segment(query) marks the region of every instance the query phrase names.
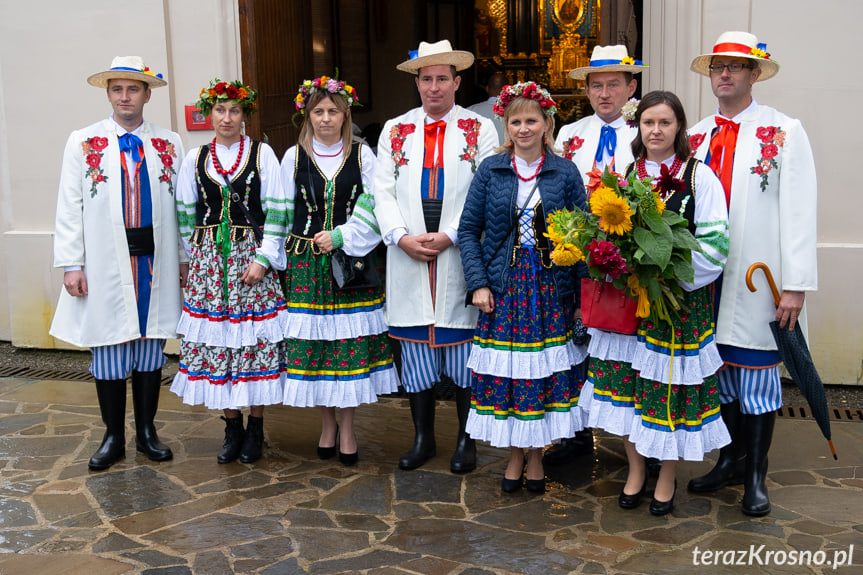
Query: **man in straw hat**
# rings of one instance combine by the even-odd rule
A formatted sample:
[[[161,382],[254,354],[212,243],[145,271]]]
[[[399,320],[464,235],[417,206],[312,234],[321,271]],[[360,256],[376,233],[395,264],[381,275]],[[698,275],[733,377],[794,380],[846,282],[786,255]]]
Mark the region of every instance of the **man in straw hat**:
[[[710,472],[689,482],[688,489],[695,492],[713,491],[727,485],[744,485],[742,509],[746,515],[763,516],[771,511],[766,486],[767,460],[777,409],[781,407],[781,389],[778,368],[779,358],[769,324],[774,318],[790,330],[799,320],[805,328],[804,292],[817,290],[816,235],[816,175],[810,143],[800,121],[757,103],[751,94],[754,83],[774,77],[780,67],[754,35],[746,32],[724,32],[709,53],[694,58],[690,69],[709,77],[719,110],[690,128],[690,141],[696,157],[709,165],[720,178],[727,197],[730,244],[729,255],[723,274],[717,284],[717,309],[716,338],[725,367],[718,373],[722,416],[730,432],[733,443],[721,449],[717,464]],[[768,264],[782,292],[779,308],[775,308],[769,289],[750,294],[744,283],[748,266],[758,261]]]
[[[159,395],[165,338],[175,338],[182,302],[180,284],[184,254],[179,238],[173,191],[184,150],[178,134],[143,121],[143,107],[150,100],[151,88],[166,86],[166,82],[147,68],[140,57],[116,57],[109,70],[89,76],[88,84],[105,89],[114,113],[110,117],[70,134],[65,149],[59,188],[54,247],[54,265],[64,268],[64,285],[50,331],[52,336],[80,347],[91,347],[92,356],[90,371],[95,379],[101,414],[107,429],[100,447],[88,462],[91,470],[106,469],[125,455],[126,378],[131,371],[137,450],[156,462],[173,458],[171,450],[159,441],[154,424]]]
[[[477,308],[465,307],[466,287],[458,244],[458,225],[468,189],[479,164],[499,143],[492,121],[454,104],[461,79],[456,72],[469,68],[475,59],[471,53],[452,49],[449,40],[430,44],[423,41],[411,58],[396,67],[413,75],[423,105],[387,122],[382,130],[374,179],[375,212],[387,251],[386,316],[391,336],[402,341],[402,382],[408,392],[415,431],[414,445],[399,460],[400,469],[416,469],[436,454],[434,431],[434,385],[443,373],[452,378],[458,387],[456,398],[459,423],[457,446],[450,465],[452,472],[469,472],[476,467],[475,444],[464,431],[470,407],[470,374],[466,366],[477,317]]]
[[[584,81],[586,94],[595,113],[561,128],[555,144],[556,148],[575,163],[584,177],[588,193],[597,187],[605,168],[622,173],[633,160],[631,143],[638,133],[637,128],[628,125],[621,110],[635,92],[637,85],[635,75],[640,73],[648,66],[628,56],[626,45],[595,46],[588,66],[577,68],[569,72],[569,77]],[[563,464],[575,457],[592,453],[593,447],[592,429],[586,428],[577,433],[575,437],[562,440],[548,449],[544,455],[544,463],[550,465]]]

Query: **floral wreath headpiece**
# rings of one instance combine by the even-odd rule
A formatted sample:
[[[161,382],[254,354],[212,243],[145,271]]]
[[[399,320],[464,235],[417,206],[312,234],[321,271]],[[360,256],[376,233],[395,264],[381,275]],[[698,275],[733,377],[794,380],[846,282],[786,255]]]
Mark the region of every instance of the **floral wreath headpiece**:
[[[338,70],[336,70],[336,77],[329,77],[324,75],[318,78],[311,80],[305,80],[299,85],[297,95],[295,99],[296,114],[305,115],[305,108],[311,95],[317,92],[326,92],[327,94],[338,95],[345,99],[349,107],[361,105],[355,88],[348,84],[344,81],[338,80]]]
[[[552,98],[548,91],[535,82],[530,81],[528,82],[520,82],[513,85],[504,86],[493,108],[493,112],[497,117],[502,118],[506,109],[512,101],[519,97],[536,101],[540,106],[545,114],[549,116],[554,116],[557,111],[556,103]]]
[[[249,86],[243,85],[241,81],[236,80],[232,82],[225,82],[217,78],[215,78],[209,82],[208,87],[202,88],[199,99],[196,103],[196,107],[201,110],[202,114],[205,116],[209,115],[216,103],[221,102],[234,101],[245,111],[250,114],[256,110],[258,92]]]

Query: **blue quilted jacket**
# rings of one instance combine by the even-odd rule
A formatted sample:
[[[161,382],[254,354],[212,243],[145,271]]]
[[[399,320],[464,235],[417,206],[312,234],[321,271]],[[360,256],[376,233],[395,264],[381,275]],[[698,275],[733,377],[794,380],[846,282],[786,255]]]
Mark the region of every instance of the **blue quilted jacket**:
[[[505,279],[519,228],[514,225],[519,207],[516,203],[518,181],[508,152],[487,157],[479,167],[470,187],[459,225],[458,239],[468,292],[487,287],[499,295],[504,289]],[[552,154],[548,154],[541,170],[538,191],[541,201],[543,227],[539,234],[545,232],[545,215],[559,209],[586,209],[585,190],[581,176],[573,162]],[[581,261],[578,266],[568,267],[552,266],[553,275],[559,298],[573,297],[578,307],[580,290],[579,279],[586,276],[584,265]]]

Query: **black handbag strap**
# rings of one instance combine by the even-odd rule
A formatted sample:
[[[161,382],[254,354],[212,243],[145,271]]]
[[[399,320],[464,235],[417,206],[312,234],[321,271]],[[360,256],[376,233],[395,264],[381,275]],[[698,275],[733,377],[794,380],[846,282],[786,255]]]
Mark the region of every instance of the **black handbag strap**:
[[[230,198],[234,203],[238,204],[245,218],[252,229],[256,240],[260,244],[263,240],[263,232],[261,229],[252,218],[247,206],[243,203],[241,197],[234,187],[230,177],[224,175],[223,177],[231,192]],[[207,155],[209,152],[209,144],[207,144],[204,151]]]

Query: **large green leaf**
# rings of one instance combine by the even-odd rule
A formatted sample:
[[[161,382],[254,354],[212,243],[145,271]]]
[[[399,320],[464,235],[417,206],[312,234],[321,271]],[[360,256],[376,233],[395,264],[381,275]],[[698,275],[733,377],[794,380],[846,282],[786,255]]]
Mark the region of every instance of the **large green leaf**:
[[[683,224],[688,224],[687,220],[679,214],[671,210],[665,210],[662,214],[663,219],[669,226],[673,226]]]
[[[700,253],[702,250],[701,246],[687,228],[676,227],[672,229],[674,248],[685,250],[692,250]]]
[[[657,233],[662,233],[669,228],[669,224],[663,220],[662,216],[655,212],[651,211],[644,211],[642,214],[642,218],[651,230]]]
[[[643,228],[635,228],[632,232],[637,245],[663,270],[664,270],[669,263],[672,251],[673,241],[673,236],[671,230],[666,228],[664,233],[649,231]]]
[[[672,265],[674,269],[674,275],[679,279],[691,283],[694,281],[694,270],[691,262],[686,261],[676,255],[672,260]]]

